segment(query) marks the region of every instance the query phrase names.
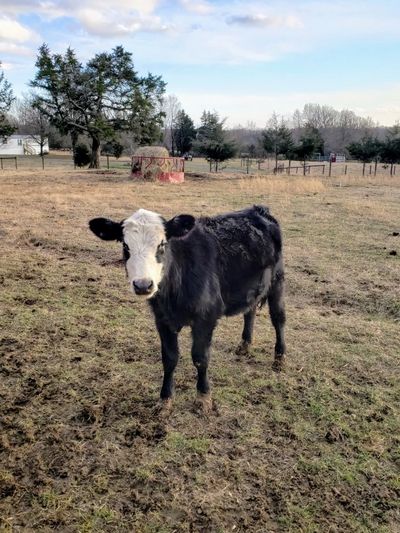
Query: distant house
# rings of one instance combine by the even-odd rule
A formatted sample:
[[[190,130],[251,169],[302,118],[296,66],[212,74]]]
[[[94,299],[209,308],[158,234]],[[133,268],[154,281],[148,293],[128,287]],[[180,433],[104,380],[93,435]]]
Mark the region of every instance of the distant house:
[[[0,155],[40,155],[40,143],[35,140],[32,136],[26,135],[14,134],[9,137],[5,140],[0,140]],[[46,139],[43,148],[43,153],[49,153],[49,148],[48,139]]]

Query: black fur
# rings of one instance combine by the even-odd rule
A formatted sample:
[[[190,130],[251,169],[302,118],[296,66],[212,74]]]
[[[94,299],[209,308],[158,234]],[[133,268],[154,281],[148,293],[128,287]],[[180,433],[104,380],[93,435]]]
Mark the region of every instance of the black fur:
[[[195,218],[191,215],[186,214],[181,214],[164,223],[165,227],[167,240],[173,237],[181,237],[187,234],[194,226],[195,222]]]
[[[204,395],[209,392],[207,372],[210,347],[213,331],[219,318],[224,315],[244,314],[245,324],[242,336],[242,345],[247,346],[251,342],[256,307],[264,305],[268,301],[271,319],[276,331],[275,356],[280,358],[285,354],[284,331],[285,315],[283,299],[284,279],[281,232],[277,220],[270,215],[268,208],[257,205],[241,211],[196,220],[189,215],[180,215],[165,223],[168,242],[164,259],[164,276],[154,297],[150,299],[162,345],[162,356],[164,368],[164,381],[160,396],[164,399],[170,398],[173,391],[173,373],[179,357],[177,335],[183,326],[191,325],[193,338],[192,357],[198,372],[197,390]]]
[[[92,232],[101,239],[108,241],[114,240],[122,242],[123,240],[123,236],[122,223],[115,222],[111,220],[105,218],[99,217],[100,218],[95,218],[89,221],[89,226]]]

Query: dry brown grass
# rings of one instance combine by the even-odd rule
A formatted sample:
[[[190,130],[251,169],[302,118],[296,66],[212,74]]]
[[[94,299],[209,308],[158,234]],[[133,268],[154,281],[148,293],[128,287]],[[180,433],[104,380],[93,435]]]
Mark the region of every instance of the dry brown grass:
[[[0,520],[4,531],[155,532],[202,531],[367,532],[395,533],[399,522],[398,505],[399,386],[398,382],[400,275],[399,258],[389,253],[399,249],[400,191],[399,182],[370,184],[360,180],[338,187],[334,179],[197,179],[179,185],[133,182],[122,173],[70,172],[11,172],[0,174],[2,209],[0,213],[0,327]],[[236,209],[254,203],[266,203],[281,221],[284,234],[287,275],[288,339],[289,355],[286,369],[281,375],[271,372],[273,335],[264,309],[257,318],[252,361],[236,361],[233,351],[240,337],[241,317],[221,320],[215,335],[210,373],[218,412],[203,420],[193,409],[195,381],[190,356],[190,332],[182,334],[182,357],[177,373],[177,392],[173,414],[167,422],[154,416],[161,375],[158,340],[148,308],[130,298],[120,258],[119,245],[99,242],[87,230],[87,220],[96,215],[121,219],[141,206],[169,216],[183,211],[201,215]]]
[[[311,193],[318,193],[324,191],[327,185],[319,178],[309,177],[300,177],[270,176],[266,177],[254,176],[256,177],[242,178],[238,183],[239,189],[244,193],[250,193],[253,195],[269,193],[267,194],[285,193],[289,195]]]

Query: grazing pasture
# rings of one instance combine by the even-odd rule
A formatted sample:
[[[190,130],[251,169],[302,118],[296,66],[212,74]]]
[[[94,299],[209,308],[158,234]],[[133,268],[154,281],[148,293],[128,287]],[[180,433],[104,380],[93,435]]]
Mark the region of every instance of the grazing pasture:
[[[157,532],[368,532],[395,533],[399,526],[399,482],[400,226],[400,182],[397,176],[321,178],[285,177],[249,178],[221,175],[215,178],[194,177],[179,185],[131,182],[125,170],[108,173],[65,170],[3,171],[0,175],[0,295],[0,520],[2,531]],[[239,209],[254,203],[266,204],[282,224],[287,284],[287,363],[283,373],[272,372],[274,335],[265,307],[257,316],[252,350],[249,358],[237,360],[234,350],[240,339],[242,316],[221,320],[215,331],[210,368],[215,409],[205,418],[194,409],[196,371],[191,363],[189,330],[181,334],[181,357],[176,374],[176,394],[172,416],[162,419],[155,411],[162,371],[158,338],[150,311],[143,302],[134,301],[126,281],[119,245],[100,242],[87,228],[88,219],[99,216],[122,219],[141,207],[162,213],[167,218],[179,213],[212,214]]]

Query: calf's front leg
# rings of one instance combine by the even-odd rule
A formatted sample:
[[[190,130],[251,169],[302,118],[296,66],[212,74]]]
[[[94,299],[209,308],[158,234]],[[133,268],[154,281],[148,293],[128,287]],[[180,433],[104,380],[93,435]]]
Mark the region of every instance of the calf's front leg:
[[[199,320],[194,323],[192,327],[192,337],[193,341],[191,354],[194,366],[197,368],[197,402],[205,414],[212,409],[212,403],[210,391],[210,387],[208,377],[208,368],[210,353],[210,347],[213,333],[215,326],[215,322],[208,322],[203,320]]]
[[[172,398],[174,390],[174,381],[173,376],[179,357],[178,334],[170,329],[168,325],[157,320],[157,327],[161,342],[162,360],[164,372],[163,382],[160,395],[162,405],[164,409],[170,409],[172,405]]]

